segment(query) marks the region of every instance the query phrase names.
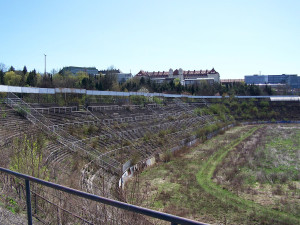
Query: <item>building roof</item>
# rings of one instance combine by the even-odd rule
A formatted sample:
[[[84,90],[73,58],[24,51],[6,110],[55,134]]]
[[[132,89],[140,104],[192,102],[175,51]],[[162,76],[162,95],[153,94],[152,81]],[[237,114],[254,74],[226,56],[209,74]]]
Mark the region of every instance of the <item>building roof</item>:
[[[96,69],[96,67],[85,67],[71,66],[65,66],[67,67],[63,67],[63,69]]]
[[[137,74],[135,75],[138,76],[143,76],[157,78],[167,78],[169,76],[169,72],[163,71],[159,72],[161,71],[155,72],[156,71],[151,72],[147,72],[142,70]]]
[[[218,74],[218,72],[216,72],[214,68],[210,70],[183,70],[183,73],[184,77],[199,76],[206,76],[209,74]],[[136,76],[140,76],[155,77],[168,77],[169,75],[169,71],[162,71],[154,72],[156,71],[151,72],[140,70],[139,73],[136,74]],[[179,75],[179,70],[177,69],[173,71],[173,75]]]
[[[122,72],[118,69],[114,69],[110,70],[109,69],[107,70],[99,70],[98,72],[102,74],[105,74],[109,72],[112,73],[120,73]]]
[[[193,78],[185,79],[185,81],[196,81],[209,80],[214,80],[214,78],[210,78],[204,77],[202,78]]]

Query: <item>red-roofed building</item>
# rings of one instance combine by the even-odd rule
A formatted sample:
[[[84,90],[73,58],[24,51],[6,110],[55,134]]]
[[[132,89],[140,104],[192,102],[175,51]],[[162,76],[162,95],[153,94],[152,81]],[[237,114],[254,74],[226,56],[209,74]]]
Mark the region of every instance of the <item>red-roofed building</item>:
[[[210,70],[182,70],[181,68],[175,70],[171,69],[168,71],[149,72],[141,70],[138,74],[137,72],[136,76],[141,77],[149,78],[158,82],[159,83],[163,82],[167,80],[171,80],[177,78],[179,78],[182,84],[184,85],[188,85],[201,82],[202,81],[206,81],[210,83],[216,82],[220,83],[220,76],[218,72],[216,72],[214,68]]]

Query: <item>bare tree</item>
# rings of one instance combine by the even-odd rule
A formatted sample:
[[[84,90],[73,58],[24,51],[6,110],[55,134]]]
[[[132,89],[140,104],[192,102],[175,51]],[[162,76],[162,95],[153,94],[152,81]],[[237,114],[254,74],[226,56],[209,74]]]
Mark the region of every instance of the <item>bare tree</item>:
[[[0,70],[3,70],[1,71],[6,72],[7,70],[7,68],[5,64],[4,63],[0,63]]]

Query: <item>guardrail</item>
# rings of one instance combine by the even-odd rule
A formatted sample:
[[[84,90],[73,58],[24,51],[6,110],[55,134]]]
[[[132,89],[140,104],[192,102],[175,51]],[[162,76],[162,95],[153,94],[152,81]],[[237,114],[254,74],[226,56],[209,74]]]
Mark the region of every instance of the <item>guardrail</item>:
[[[177,98],[184,98],[207,99],[222,99],[222,96],[196,96],[192,95],[174,94],[153,93],[139,92],[127,92],[105,91],[89,90],[83,89],[61,88],[42,88],[26,87],[12,86],[4,85],[0,85],[0,92],[8,93],[9,92],[16,93],[20,93],[27,94],[25,93],[38,94],[58,94],[67,93],[80,94],[104,96],[115,96],[126,97],[130,96],[137,95],[148,97],[156,97]],[[274,98],[275,97],[280,97],[283,99],[294,97],[299,97],[295,100],[294,98],[292,101],[300,101],[299,96],[234,96],[237,98],[245,99],[258,98],[265,98],[270,99],[270,97]],[[224,96],[227,98],[230,96]]]
[[[95,195],[63,186],[50,182],[46,181],[30,176],[16,172],[0,167],[0,172],[6,173],[25,180],[26,194],[26,201],[27,211],[28,225],[32,225],[32,218],[31,199],[30,186],[30,182],[32,182],[45,186],[61,191],[77,196],[94,201],[115,207],[121,209],[148,216],[162,220],[167,221],[171,223],[171,225],[181,224],[198,225],[203,225],[206,223],[203,223],[184,218],[165,213],[160,212],[153,210],[129,204],[111,199]]]

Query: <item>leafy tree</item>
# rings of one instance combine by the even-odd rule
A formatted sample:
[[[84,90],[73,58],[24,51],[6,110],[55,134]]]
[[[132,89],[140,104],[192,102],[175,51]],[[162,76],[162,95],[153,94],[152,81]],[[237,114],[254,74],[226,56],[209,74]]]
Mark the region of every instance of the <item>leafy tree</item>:
[[[176,92],[180,94],[182,92],[183,88],[183,87],[180,82],[176,85],[175,83],[176,88]]]
[[[22,71],[25,76],[27,73],[27,67],[25,65],[23,68],[23,71]]]
[[[268,95],[273,95],[273,91],[271,87],[267,85],[265,85],[264,92]]]
[[[40,82],[38,82],[38,86],[42,88],[53,88],[52,79],[52,75],[50,74],[46,74],[48,75],[43,75],[41,78]]]
[[[181,84],[180,79],[179,78],[175,78],[174,81],[174,83],[176,87],[180,84]]]
[[[48,180],[49,174],[47,168],[43,166],[42,155],[42,149],[44,145],[45,141],[44,136],[40,135],[36,137],[29,137],[24,134],[24,137],[19,139],[19,138],[15,139],[13,146],[15,152],[13,157],[10,163],[9,168],[14,171],[27,174],[36,177]]]
[[[22,76],[21,82],[21,86],[24,86],[26,82],[27,69],[26,66],[24,66],[22,72],[21,76]]]
[[[76,80],[77,80],[76,84],[77,88],[82,88],[89,89],[91,81],[89,79],[89,75],[85,72],[80,71],[76,73]]]
[[[12,65],[9,69],[9,71],[13,71],[14,73],[15,69]]]
[[[38,79],[37,74],[35,68],[33,71],[29,72],[29,76],[28,74],[26,83],[30,86],[34,87],[37,86]]]
[[[21,75],[16,74],[14,71],[8,71],[10,72],[6,72],[4,76],[4,84],[14,86],[20,86],[21,80],[22,79]]]
[[[257,96],[261,95],[261,91],[259,87],[255,85],[250,85],[249,90],[250,95],[253,96]]]
[[[4,83],[4,73],[1,68],[0,73],[0,84],[3,85]]]
[[[140,80],[140,85],[144,85],[145,83],[146,82],[144,77],[141,77]]]
[[[62,73],[58,73],[54,75],[53,76],[53,83],[54,87],[60,87],[71,88],[75,88],[79,86],[77,86],[78,82],[77,78],[69,71],[66,71]]]
[[[112,91],[120,91],[120,86],[117,82],[113,82],[112,87],[109,89]]]
[[[113,83],[116,83],[117,81],[116,75],[113,73],[109,73],[103,76],[103,80],[102,85],[103,83],[103,89],[106,90],[111,90],[111,89],[113,85]]]

